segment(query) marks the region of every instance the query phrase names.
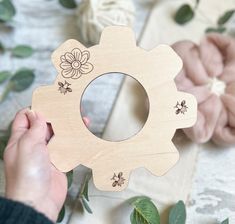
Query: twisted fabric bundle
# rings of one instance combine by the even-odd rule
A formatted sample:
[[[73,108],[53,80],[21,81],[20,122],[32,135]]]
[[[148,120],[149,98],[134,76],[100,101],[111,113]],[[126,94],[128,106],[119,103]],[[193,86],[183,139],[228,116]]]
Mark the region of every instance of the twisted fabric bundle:
[[[95,44],[99,42],[100,35],[102,31],[106,26],[115,25],[119,25],[132,26],[134,21],[135,15],[135,9],[132,0],[83,0],[79,5],[77,12],[78,18],[78,26],[80,30],[83,39],[86,43]]]
[[[182,70],[175,80],[178,89],[193,94],[196,98],[198,102],[198,118],[196,124],[191,128],[184,129],[185,134],[194,141],[199,143],[203,143],[211,140],[220,145],[226,145],[235,144],[235,39],[218,34],[211,34],[202,39],[202,40],[199,46],[189,41],[183,41],[175,43],[173,47],[175,50],[182,58],[184,65]]]

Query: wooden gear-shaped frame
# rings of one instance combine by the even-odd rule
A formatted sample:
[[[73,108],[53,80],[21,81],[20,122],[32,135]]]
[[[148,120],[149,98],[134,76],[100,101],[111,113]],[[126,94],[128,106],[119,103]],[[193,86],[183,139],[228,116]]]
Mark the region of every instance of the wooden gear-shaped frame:
[[[190,94],[178,91],[173,80],[182,67],[182,62],[178,55],[168,45],[159,45],[151,51],[147,51],[136,46],[135,36],[130,28],[118,26],[112,26],[104,29],[99,44],[88,48],[75,40],[69,40],[62,44],[52,55],[52,60],[58,72],[57,78],[53,85],[41,87],[35,90],[33,96],[32,109],[43,114],[52,125],[54,132],[54,136],[48,144],[51,162],[60,170],[66,172],[71,170],[80,164],[92,168],[94,183],[99,190],[118,191],[122,190],[127,186],[130,172],[139,167],[145,167],[157,176],[162,175],[178,161],[179,154],[171,140],[177,128],[191,127],[196,122],[197,103],[194,97]],[[105,141],[93,135],[85,126],[80,113],[80,102],[84,91],[91,81],[101,75],[111,72],[120,72],[131,76],[140,82],[145,89],[149,99],[149,115],[145,125],[139,133],[129,139],[118,142]]]

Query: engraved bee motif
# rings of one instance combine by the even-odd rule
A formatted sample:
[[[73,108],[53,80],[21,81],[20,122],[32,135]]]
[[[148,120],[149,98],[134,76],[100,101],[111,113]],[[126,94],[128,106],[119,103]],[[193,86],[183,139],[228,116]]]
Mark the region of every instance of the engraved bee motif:
[[[71,84],[66,81],[63,82],[65,83],[59,82],[58,81],[59,89],[58,90],[65,95],[67,92],[72,92],[72,89],[68,86],[71,86]]]
[[[176,109],[175,113],[177,114],[182,113],[183,114],[187,112],[188,107],[186,106],[186,102],[184,99],[180,104],[177,100],[177,103],[175,107],[173,108],[177,108]]]
[[[123,174],[122,172],[118,173],[118,175],[117,175],[114,173],[113,177],[110,179],[114,181],[112,185],[114,187],[118,186],[121,187],[124,183],[125,179],[123,178]]]

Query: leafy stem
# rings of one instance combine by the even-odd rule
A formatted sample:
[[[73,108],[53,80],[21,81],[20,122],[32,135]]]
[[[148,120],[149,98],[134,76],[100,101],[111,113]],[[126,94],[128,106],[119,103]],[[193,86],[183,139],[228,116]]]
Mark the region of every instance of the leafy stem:
[[[89,213],[91,214],[93,213],[88,203],[89,202],[88,189],[88,184],[91,177],[91,172],[88,172],[85,177],[84,181],[82,184],[78,194],[77,195],[75,199],[74,198],[75,203],[80,202],[85,210]],[[62,221],[64,219],[65,213],[65,206],[64,204],[59,214],[57,221],[58,223]],[[66,174],[68,182],[68,188],[70,188],[72,184],[73,176],[73,170]]]

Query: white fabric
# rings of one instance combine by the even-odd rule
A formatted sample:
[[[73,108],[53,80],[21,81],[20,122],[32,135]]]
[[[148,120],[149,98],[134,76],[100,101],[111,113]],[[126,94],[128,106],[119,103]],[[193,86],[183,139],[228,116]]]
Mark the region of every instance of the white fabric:
[[[82,0],[78,7],[77,12],[77,23],[82,37],[85,42],[91,44],[97,44],[99,41],[100,35],[102,31],[106,26],[115,25],[124,25],[132,27],[134,22],[135,14],[135,8],[132,0]]]

